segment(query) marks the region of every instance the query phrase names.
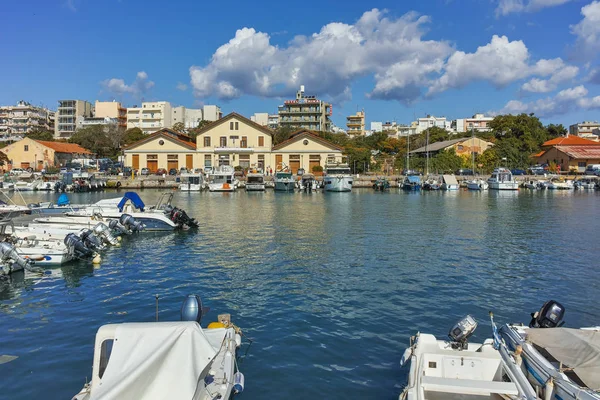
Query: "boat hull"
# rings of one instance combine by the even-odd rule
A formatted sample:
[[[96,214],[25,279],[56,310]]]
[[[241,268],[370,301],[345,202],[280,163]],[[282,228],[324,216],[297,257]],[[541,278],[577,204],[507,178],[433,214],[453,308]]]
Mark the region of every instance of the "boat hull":
[[[265,184],[263,183],[246,183],[245,188],[246,191],[265,191]]]
[[[328,176],[324,178],[324,182],[325,180],[324,187],[325,191],[332,192],[349,192],[352,190],[353,178],[350,176]]]
[[[275,181],[275,183],[274,190],[280,192],[294,192],[295,186],[294,182],[292,181]]]
[[[180,184],[179,189],[181,191],[187,192],[198,191],[202,191],[203,189],[203,185],[197,184]]]
[[[515,191],[519,189],[519,186],[517,182],[488,182],[489,190],[506,190]]]
[[[211,183],[210,185],[209,183],[209,191],[212,192],[234,192],[236,188],[234,184],[230,184]]]

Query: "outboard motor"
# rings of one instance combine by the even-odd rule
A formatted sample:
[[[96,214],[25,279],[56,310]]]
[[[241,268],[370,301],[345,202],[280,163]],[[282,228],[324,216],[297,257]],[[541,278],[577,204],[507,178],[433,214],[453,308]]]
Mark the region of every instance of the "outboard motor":
[[[136,221],[134,217],[128,214],[122,214],[120,218],[119,217],[119,222],[124,226],[134,232],[138,232],[144,229],[144,225],[140,222]]]
[[[74,255],[79,258],[83,258],[92,257],[94,254],[94,252],[86,246],[79,236],[73,233],[70,233],[65,236],[64,243],[69,250]]]
[[[202,316],[209,311],[209,308],[203,308],[202,303],[200,297],[196,295],[191,294],[186,297],[183,303],[181,309],[181,321],[195,321],[201,324]]]
[[[104,248],[102,241],[98,237],[94,235],[92,230],[86,228],[81,230],[79,236],[85,245],[87,247],[93,250],[100,250]]]
[[[30,259],[26,259],[16,252],[14,245],[6,242],[0,242],[0,263],[8,265],[9,271],[7,272],[12,272],[12,270],[21,269],[32,270],[37,271],[37,268],[34,269],[31,265],[33,263]],[[21,268],[12,268],[15,264]]]
[[[449,331],[448,336],[451,341],[452,348],[457,349],[468,349],[468,341],[469,337],[473,334],[477,327],[477,322],[472,316],[468,315],[461,320]]]
[[[93,229],[94,234],[98,237],[105,243],[114,246],[118,244],[118,241],[110,231],[109,227],[105,224],[101,222],[99,222]]]
[[[181,226],[186,225],[191,228],[195,228],[199,226],[198,222],[194,218],[190,218],[184,210],[174,207],[169,206],[165,210],[165,212],[168,216],[176,225]]]
[[[109,228],[114,231],[119,232],[119,233],[129,235],[133,232],[123,225],[117,220],[110,220],[109,223]]]
[[[563,319],[565,312],[565,308],[559,303],[553,300],[548,300],[542,307],[539,311],[531,314],[532,318],[529,324],[529,328],[553,328],[562,326],[564,323]]]

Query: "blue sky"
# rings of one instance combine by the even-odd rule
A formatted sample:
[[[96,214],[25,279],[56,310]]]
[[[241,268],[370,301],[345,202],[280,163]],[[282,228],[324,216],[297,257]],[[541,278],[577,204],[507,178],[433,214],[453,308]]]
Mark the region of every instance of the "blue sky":
[[[344,127],[346,116],[364,107],[368,122],[392,120],[407,124],[416,116],[428,114],[460,119],[476,113],[534,112],[546,122],[569,124],[583,120],[597,120],[600,107],[600,74],[597,69],[600,46],[600,2],[584,0],[444,0],[412,1],[232,2],[129,0],[27,0],[3,4],[0,32],[5,53],[0,68],[0,104],[12,104],[21,99],[55,108],[58,99],[121,100],[127,107],[145,100],[165,100],[192,108],[201,104],[219,104],[224,113],[235,111],[247,116],[257,112],[274,113],[285,98],[292,97],[300,84],[306,85],[306,92],[333,102],[333,122]]]

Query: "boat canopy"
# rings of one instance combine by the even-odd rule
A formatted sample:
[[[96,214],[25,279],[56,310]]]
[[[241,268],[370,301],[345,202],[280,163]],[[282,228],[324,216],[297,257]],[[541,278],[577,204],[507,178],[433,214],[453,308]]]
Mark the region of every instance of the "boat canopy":
[[[562,328],[552,328],[550,329],[528,329],[528,340],[547,351],[552,357],[561,362],[566,367],[571,368],[583,383],[590,389],[597,390],[600,388],[600,331],[578,329]]]
[[[417,175],[408,175],[406,178],[407,181],[411,183],[420,183],[421,181],[419,176]]]
[[[59,197],[57,201],[57,205],[59,206],[63,206],[71,204],[70,203],[70,201],[66,193],[62,193]]]
[[[143,202],[137,193],[133,192],[126,192],[117,206],[120,212],[122,212],[124,206],[129,199],[134,206],[134,207],[142,211],[144,211],[145,204]]]
[[[458,185],[458,182],[455,176],[453,175],[443,175],[443,181],[448,185]]]
[[[102,326],[97,335],[106,341],[103,329],[107,331],[114,329],[114,338],[108,364],[99,382],[93,385],[90,400],[103,399],[193,399],[199,385],[204,385],[201,375],[217,353],[196,321],[186,322],[127,323]]]

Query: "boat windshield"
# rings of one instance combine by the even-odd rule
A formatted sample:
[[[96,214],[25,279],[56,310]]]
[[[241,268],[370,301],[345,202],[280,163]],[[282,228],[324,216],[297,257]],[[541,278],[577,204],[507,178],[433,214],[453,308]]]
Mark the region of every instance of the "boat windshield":
[[[196,185],[200,184],[200,177],[198,176],[182,176],[182,183],[196,184]]]
[[[263,179],[264,180],[262,176],[248,176],[247,179],[247,183],[263,183]]]
[[[326,170],[326,173],[329,175],[349,175],[350,173],[350,168],[330,168]]]
[[[215,175],[211,175],[211,183],[232,183],[233,179],[231,175],[227,175],[217,174]]]

